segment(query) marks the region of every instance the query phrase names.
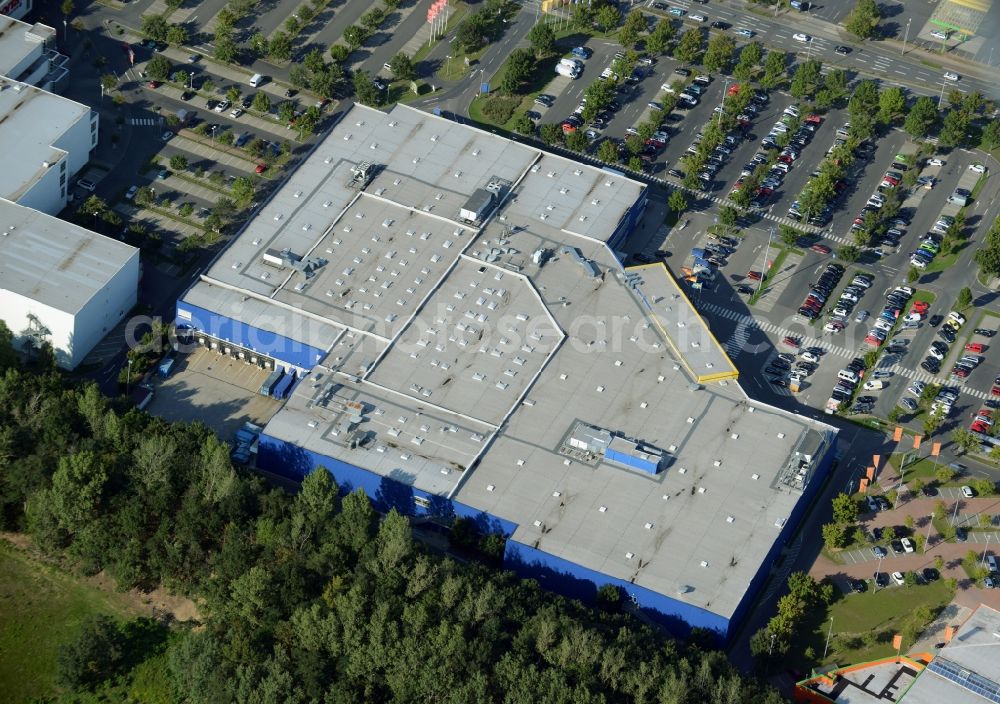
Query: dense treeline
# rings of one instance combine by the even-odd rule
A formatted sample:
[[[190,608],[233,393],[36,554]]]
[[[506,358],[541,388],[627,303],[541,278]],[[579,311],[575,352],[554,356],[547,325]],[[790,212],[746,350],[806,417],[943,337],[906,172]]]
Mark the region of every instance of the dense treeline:
[[[118,408],[91,385],[73,387],[58,372],[21,369],[13,362],[6,339],[0,339],[0,511],[4,530],[28,530],[40,546],[86,572],[105,570],[124,587],[163,585],[198,599],[206,624],[170,638],[166,659],[176,701],[195,702],[654,702],[779,702],[779,696],[734,672],[721,653],[683,647],[613,608],[597,611],[540,590],[536,584],[478,564],[465,564],[430,553],[412,539],[408,520],[394,512],[380,518],[361,492],[342,496],[326,471],[312,474],[293,497],[231,467],[227,447],[202,425],[169,424],[138,411]],[[64,657],[72,665],[116,639],[104,623]],[[67,678],[81,683],[94,673],[112,672],[119,661],[109,657],[99,667]]]

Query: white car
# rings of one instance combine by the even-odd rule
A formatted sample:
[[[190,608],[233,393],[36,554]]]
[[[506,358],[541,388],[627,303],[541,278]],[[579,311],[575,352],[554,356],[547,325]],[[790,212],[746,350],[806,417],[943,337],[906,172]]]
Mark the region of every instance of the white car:
[[[810,363],[819,363],[819,358],[815,355],[807,351],[801,354],[801,360]]]
[[[904,537],[900,541],[904,549],[904,553],[913,553],[915,550],[915,545],[913,541],[908,537]]]
[[[235,119],[240,117],[243,113],[243,109],[238,107],[233,109],[230,113],[230,118]]]
[[[939,39],[943,41],[948,39],[948,33],[940,30],[931,31],[930,35],[934,38]]]
[[[905,578],[901,572],[896,571],[891,574],[891,578],[897,585],[901,586],[905,584]]]
[[[880,318],[874,324],[874,328],[887,332],[891,331],[892,327],[892,323]]]
[[[161,134],[161,140],[165,142],[171,140],[174,135],[174,133],[170,131],[166,131]]]
[[[986,168],[984,164],[978,163],[973,163],[967,168],[971,171],[978,173],[985,173]]]
[[[135,185],[130,186],[125,195],[126,200],[132,201],[134,197],[138,191],[139,186]]]
[[[961,487],[961,491],[964,498],[973,498],[975,495],[971,487],[966,485]]]
[[[671,94],[673,94],[677,92],[674,87],[671,83],[665,83],[660,86],[661,91]]]
[[[699,22],[704,22],[706,21],[706,17],[700,14],[690,14],[692,15],[688,15],[689,19]]]
[[[944,73],[942,77],[946,80],[956,82],[960,80],[959,74],[950,71]]]
[[[926,386],[924,382],[920,381],[914,381],[908,388],[907,390],[915,395],[919,396],[924,390]]]
[[[797,107],[793,106],[789,106],[784,109],[783,114],[788,115],[792,117],[799,117],[800,113]]]
[[[810,42],[812,38],[808,35],[803,33],[797,33],[793,35],[793,39],[800,42]]]
[[[933,158],[928,160],[927,164],[931,166],[942,166],[946,163],[941,159],[937,158]]]

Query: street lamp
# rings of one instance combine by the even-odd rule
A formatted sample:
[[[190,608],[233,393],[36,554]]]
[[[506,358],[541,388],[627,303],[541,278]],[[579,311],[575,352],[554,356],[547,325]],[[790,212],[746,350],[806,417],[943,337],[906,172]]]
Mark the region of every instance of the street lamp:
[[[725,82],[725,86],[721,104],[721,111],[720,109],[718,124],[721,125],[721,121],[724,111],[725,102],[725,98],[728,92],[728,87],[730,83],[730,79],[728,77]]]
[[[189,89],[193,89],[193,78],[195,74],[192,70],[190,73],[189,71]]]
[[[128,360],[128,369],[127,373],[125,393],[128,395],[130,379],[131,379],[131,370],[133,362],[130,357]]]
[[[446,56],[447,64],[447,71],[450,78],[451,67],[450,69],[451,64],[452,56],[450,54]]]
[[[901,55],[905,54],[906,45],[908,38],[908,34],[910,27],[910,25],[912,18],[908,18],[904,36],[904,40],[902,48]]]
[[[774,235],[774,227],[772,226],[769,230],[767,242],[760,277],[758,284],[757,291],[755,295],[759,295],[764,282],[764,280],[767,274],[767,261],[769,254],[769,248]]]

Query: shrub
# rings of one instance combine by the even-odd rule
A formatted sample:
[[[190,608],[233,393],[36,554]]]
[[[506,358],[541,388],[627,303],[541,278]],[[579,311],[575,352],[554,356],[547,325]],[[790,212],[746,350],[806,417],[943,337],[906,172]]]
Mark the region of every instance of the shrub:
[[[495,95],[487,98],[484,102],[482,108],[483,115],[496,124],[504,124],[511,118],[521,102],[520,97],[510,97]]]

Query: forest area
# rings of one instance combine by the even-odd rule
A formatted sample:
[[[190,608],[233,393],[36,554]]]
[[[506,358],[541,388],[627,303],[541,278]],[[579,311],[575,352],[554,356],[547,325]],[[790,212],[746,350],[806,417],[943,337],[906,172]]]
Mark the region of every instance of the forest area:
[[[0,530],[28,535],[36,547],[75,575],[107,574],[121,590],[162,587],[196,601],[202,621],[196,624],[151,623],[146,619],[96,618],[67,633],[56,663],[60,701],[84,701],[115,683],[127,682],[154,657],[160,664],[164,702],[436,702],[729,704],[782,702],[776,692],[733,670],[723,654],[695,642],[683,644],[623,613],[616,595],[605,592],[599,609],[540,590],[537,584],[478,561],[461,562],[433,552],[414,539],[408,519],[394,512],[379,516],[362,492],[342,494],[328,472],[313,472],[294,496],[231,464],[228,446],[200,424],[171,424],[101,395],[93,384],[75,384],[44,359],[24,367],[12,349],[11,333],[0,323]],[[147,701],[133,690],[130,700]]]

